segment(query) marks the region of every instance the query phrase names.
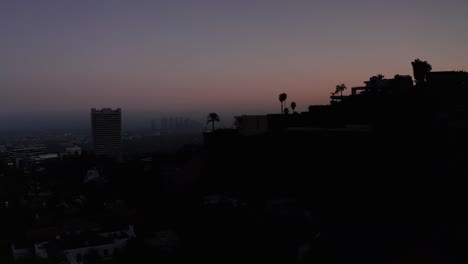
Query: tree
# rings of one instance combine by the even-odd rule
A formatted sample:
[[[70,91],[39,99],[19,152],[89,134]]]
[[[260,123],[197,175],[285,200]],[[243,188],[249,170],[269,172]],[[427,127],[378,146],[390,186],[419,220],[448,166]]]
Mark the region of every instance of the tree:
[[[426,78],[427,73],[428,73],[432,70],[432,66],[426,61],[421,61],[419,58],[412,62],[414,78],[415,78],[416,82],[417,85],[421,85],[425,84]]]
[[[220,118],[219,118],[218,114],[214,113],[210,113],[207,118],[207,124],[212,123],[212,131],[216,130],[215,129],[215,122],[220,122]]]
[[[284,95],[284,103],[285,109],[287,104],[286,102],[287,98],[287,94],[285,92]]]
[[[342,83],[343,84],[336,85],[336,88],[334,93],[332,93],[332,95],[336,95],[336,94],[340,93],[340,96],[343,97],[342,92],[343,94],[343,91],[347,89],[346,85]]]
[[[294,102],[291,103],[291,108],[293,111],[293,113],[296,113],[295,109],[296,107],[296,103]]]
[[[385,76],[383,74],[379,74],[375,76],[377,77],[377,78],[381,80],[383,80]]]
[[[287,94],[285,93],[281,93],[279,96],[279,100],[281,103],[281,113],[283,113],[283,108],[287,98]]]
[[[289,109],[287,108],[284,109],[284,114],[287,114],[285,115],[289,114]]]

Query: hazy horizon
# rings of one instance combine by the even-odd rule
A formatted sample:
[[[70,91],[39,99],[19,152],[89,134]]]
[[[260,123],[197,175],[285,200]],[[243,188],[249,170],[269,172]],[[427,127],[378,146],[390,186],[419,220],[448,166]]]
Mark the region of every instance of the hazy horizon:
[[[44,132],[58,130],[58,131],[77,130],[90,130],[91,126],[90,115],[90,110],[81,112],[77,111],[72,112],[68,111],[46,112],[28,112],[10,113],[0,112],[0,128],[0,132],[16,132],[25,131],[36,132],[40,131]],[[177,117],[188,118],[200,122],[202,125],[206,123],[206,118],[207,114],[201,111],[195,112],[172,112],[150,111],[129,111],[122,108],[122,126],[124,131],[139,130],[150,129],[152,120],[159,122],[161,118],[173,118]],[[231,128],[234,122],[234,116],[242,114],[238,113],[224,111],[218,113],[222,121],[216,127]],[[257,111],[251,110],[255,113],[260,114],[265,114],[269,112],[265,111]]]
[[[468,70],[467,1],[330,1],[217,1],[211,0],[189,1],[126,1],[120,0],[87,1],[31,1],[25,0],[0,2],[0,57],[0,88],[1,94],[0,117],[2,128],[28,125],[21,122],[46,122],[48,114],[88,116],[90,108],[120,107],[127,113],[190,113],[202,119],[211,111],[222,115],[258,114],[279,111],[278,93],[288,93],[288,102],[297,101],[298,111],[306,111],[310,104],[328,104],[330,93],[338,83],[345,83],[348,88],[359,86],[372,75],[381,74],[391,78],[396,74],[412,75],[411,61],[418,57],[431,63],[434,70]]]

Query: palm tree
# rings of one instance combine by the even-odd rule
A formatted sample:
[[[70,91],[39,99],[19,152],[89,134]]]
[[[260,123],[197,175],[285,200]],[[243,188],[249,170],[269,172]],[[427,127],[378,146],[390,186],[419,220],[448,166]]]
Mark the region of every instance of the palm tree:
[[[340,97],[342,98],[343,97],[342,92],[343,94],[343,91],[347,89],[346,85],[342,83],[343,84],[336,85],[336,89],[334,93],[332,94],[336,94],[340,93]]]
[[[279,96],[279,100],[281,103],[281,113],[283,113],[283,109],[285,102],[287,98],[287,94],[285,93],[281,93]]]
[[[280,94],[279,95],[279,100],[281,104],[281,113],[283,113],[283,104],[284,100],[283,93],[282,93]]]
[[[291,103],[291,108],[293,111],[293,113],[296,113],[295,109],[296,107],[296,103],[294,102]]]
[[[219,118],[218,114],[214,113],[210,113],[207,117],[207,124],[212,123],[212,131],[216,130],[215,129],[215,122],[220,122],[220,118]]]
[[[287,94],[285,92],[284,95],[284,105],[286,109],[287,103],[286,102],[287,98]]]

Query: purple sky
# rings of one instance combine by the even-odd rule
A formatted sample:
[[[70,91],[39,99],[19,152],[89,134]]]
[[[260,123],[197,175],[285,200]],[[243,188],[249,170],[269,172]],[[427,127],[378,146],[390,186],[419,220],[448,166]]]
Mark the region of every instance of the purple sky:
[[[377,0],[357,1],[231,0],[195,1],[121,0],[1,0],[0,5],[0,113],[21,112],[88,111],[92,107],[119,107],[132,111],[207,111],[249,113],[279,110],[278,93],[287,92],[289,101],[297,101],[299,111],[305,111],[309,105],[329,103],[328,96],[336,84],[343,82],[349,87],[360,85],[372,75],[380,73],[390,77],[396,74],[412,74],[411,61],[417,58],[429,61],[435,70],[468,70],[468,0],[384,1]]]

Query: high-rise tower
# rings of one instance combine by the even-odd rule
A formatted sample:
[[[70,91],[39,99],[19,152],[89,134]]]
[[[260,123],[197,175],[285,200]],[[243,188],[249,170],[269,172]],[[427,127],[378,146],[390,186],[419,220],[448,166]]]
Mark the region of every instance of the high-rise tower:
[[[118,160],[122,160],[122,144],[121,123],[121,109],[119,108],[114,110],[109,108],[104,108],[100,110],[93,108],[91,111],[91,115],[92,135],[94,150],[97,157],[105,157],[114,158]]]

